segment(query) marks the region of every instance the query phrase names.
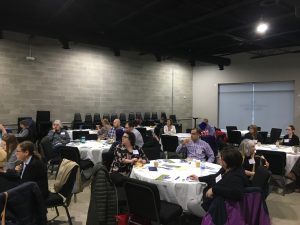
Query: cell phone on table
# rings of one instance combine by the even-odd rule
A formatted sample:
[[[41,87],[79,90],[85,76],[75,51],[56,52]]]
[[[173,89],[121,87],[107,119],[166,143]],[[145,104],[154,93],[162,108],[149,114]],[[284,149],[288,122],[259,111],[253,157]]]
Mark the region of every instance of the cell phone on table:
[[[149,171],[157,171],[157,167],[148,167]]]

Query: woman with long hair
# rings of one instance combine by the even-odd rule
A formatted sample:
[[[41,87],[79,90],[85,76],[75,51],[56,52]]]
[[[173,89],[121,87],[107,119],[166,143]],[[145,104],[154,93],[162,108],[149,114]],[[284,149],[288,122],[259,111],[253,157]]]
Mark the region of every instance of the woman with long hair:
[[[3,162],[6,162],[4,167],[2,168],[5,170],[10,169],[14,169],[18,160],[17,159],[16,154],[16,150],[18,143],[16,136],[13,134],[3,134],[1,144],[2,147],[6,153],[6,160]]]

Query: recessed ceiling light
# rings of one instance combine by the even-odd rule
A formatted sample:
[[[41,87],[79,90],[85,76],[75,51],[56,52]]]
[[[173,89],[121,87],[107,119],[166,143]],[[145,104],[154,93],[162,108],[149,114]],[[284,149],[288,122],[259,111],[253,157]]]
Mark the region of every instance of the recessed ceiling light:
[[[256,28],[256,32],[260,34],[263,34],[268,30],[269,26],[268,24],[264,22],[260,22],[257,26]]]

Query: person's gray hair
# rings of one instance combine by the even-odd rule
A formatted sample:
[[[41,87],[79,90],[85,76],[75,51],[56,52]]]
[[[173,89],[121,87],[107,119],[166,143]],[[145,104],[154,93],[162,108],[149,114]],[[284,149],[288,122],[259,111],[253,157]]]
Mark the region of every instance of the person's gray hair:
[[[245,139],[240,143],[239,150],[241,153],[243,157],[243,158],[248,157],[251,155],[250,152],[251,148],[251,144],[252,145],[254,144],[253,140],[247,139]]]
[[[60,120],[56,120],[52,123],[55,124],[59,124],[60,128],[63,128],[62,122]]]

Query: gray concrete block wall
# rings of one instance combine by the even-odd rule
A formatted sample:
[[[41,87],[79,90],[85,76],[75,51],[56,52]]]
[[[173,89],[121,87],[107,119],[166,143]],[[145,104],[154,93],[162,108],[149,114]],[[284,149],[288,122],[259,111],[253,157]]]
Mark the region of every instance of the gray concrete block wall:
[[[16,123],[18,116],[31,116],[35,118],[37,110],[51,110],[51,119],[58,119],[71,122],[75,112],[80,112],[84,118],[85,113],[102,113],[123,112],[127,113],[132,112],[158,112],[159,116],[161,111],[165,111],[168,115],[172,113],[172,68],[174,76],[174,103],[173,112],[179,118],[192,117],[192,69],[186,61],[170,61],[156,62],[154,56],[139,56],[137,52],[121,52],[121,57],[115,57],[110,49],[81,44],[70,44],[71,50],[62,49],[60,43],[54,39],[36,37],[31,40],[32,50],[32,56],[36,57],[36,61],[28,61],[24,58],[28,55],[28,36],[23,34],[8,32],[4,32],[4,39],[0,39],[0,87],[1,91],[0,110],[0,121],[6,123]],[[191,127],[191,121],[183,121],[185,127]]]

